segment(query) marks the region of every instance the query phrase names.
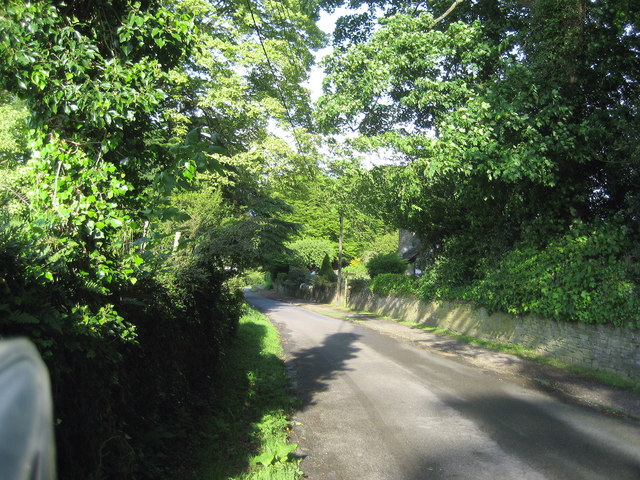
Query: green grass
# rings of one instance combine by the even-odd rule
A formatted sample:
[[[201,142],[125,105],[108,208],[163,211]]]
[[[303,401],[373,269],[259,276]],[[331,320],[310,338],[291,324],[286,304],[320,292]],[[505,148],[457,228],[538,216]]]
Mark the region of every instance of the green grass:
[[[294,400],[289,395],[287,378],[282,358],[283,354],[278,332],[265,316],[247,306],[245,313],[241,319],[238,334],[226,356],[220,382],[221,390],[215,394],[214,411],[204,427],[205,431],[204,442],[199,448],[198,463],[194,473],[194,478],[210,480],[244,480],[253,479],[288,480],[300,478],[302,473],[298,466],[299,460],[291,455],[297,445],[288,443],[289,419]]]
[[[595,380],[603,384],[633,390],[640,392],[640,382],[609,372],[577,367],[573,366],[561,361],[541,355],[521,344],[493,341],[455,332],[437,327],[433,327],[408,321],[404,321],[391,317],[374,316],[376,318],[394,322],[418,329],[448,337],[459,341],[492,350],[512,354],[536,363],[553,367]],[[349,319],[348,315],[337,314],[333,316]],[[371,312],[354,311],[354,313],[365,314],[371,314]],[[352,321],[359,322],[351,317]]]

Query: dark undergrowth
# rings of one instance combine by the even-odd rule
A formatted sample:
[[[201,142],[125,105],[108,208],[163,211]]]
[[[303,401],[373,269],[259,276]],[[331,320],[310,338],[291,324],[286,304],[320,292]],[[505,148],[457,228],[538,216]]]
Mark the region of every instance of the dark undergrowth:
[[[209,416],[203,421],[193,464],[183,468],[180,478],[199,479],[278,479],[287,480],[300,478],[299,461],[292,453],[297,446],[288,442],[290,427],[288,417],[291,412],[294,400],[289,394],[288,379],[285,372],[279,335],[275,328],[264,315],[247,306],[240,321],[238,333],[226,353],[218,379],[221,388],[214,394]]]

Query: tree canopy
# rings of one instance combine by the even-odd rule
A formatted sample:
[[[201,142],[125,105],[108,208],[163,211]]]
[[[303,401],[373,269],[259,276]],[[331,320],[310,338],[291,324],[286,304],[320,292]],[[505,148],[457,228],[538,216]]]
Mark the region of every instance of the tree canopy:
[[[290,207],[272,195],[271,185],[295,185],[312,168],[305,133],[310,121],[308,94],[302,86],[313,57],[310,52],[324,41],[311,16],[296,2],[275,2],[143,1],[115,0],[95,2],[39,0],[32,2],[8,1],[0,9],[0,106],[4,114],[0,124],[0,290],[0,335],[25,335],[34,341],[51,369],[61,478],[160,478],[170,462],[164,452],[182,435],[183,444],[195,412],[184,408],[211,395],[212,377],[237,323],[240,300],[232,282],[244,269],[261,265],[289,239],[296,226],[278,217]],[[271,121],[296,129],[297,149],[277,140],[267,128]]]
[[[351,2],[352,6],[368,5],[369,11],[338,21],[333,55],[326,61],[325,95],[319,101],[318,121],[326,132],[349,128],[360,133],[356,144],[365,149],[386,148],[402,159],[400,165],[373,168],[361,188],[371,210],[395,226],[416,232],[423,241],[423,261],[437,285],[472,286],[521,248],[543,249],[568,242],[579,232],[586,243],[597,237],[602,228],[608,229],[620,248],[611,260],[623,273],[618,284],[631,303],[637,294],[628,286],[636,284],[637,251],[630,247],[637,237],[638,92],[640,73],[638,5],[633,2],[547,1],[480,1],[435,1],[412,5],[399,2]],[[613,264],[574,287],[578,296],[598,295],[593,285],[615,281],[603,272]],[[606,258],[608,250],[602,244],[600,255]],[[564,280],[557,279],[556,287],[562,289]],[[526,274],[517,283],[527,284]],[[459,296],[460,291],[441,294]]]

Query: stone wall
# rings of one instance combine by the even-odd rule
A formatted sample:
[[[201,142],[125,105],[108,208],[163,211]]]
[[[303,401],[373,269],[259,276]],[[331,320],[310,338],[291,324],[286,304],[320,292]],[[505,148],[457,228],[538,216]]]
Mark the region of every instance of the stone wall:
[[[427,304],[417,299],[390,297],[378,297],[368,290],[351,294],[347,304],[352,309],[363,310],[412,322],[445,329],[489,340],[514,343],[518,343],[540,354],[551,357],[572,365],[611,372],[640,381],[640,331],[605,325],[591,325],[576,323],[560,322],[532,316],[517,316],[500,313],[488,314],[484,308],[476,308],[466,302],[434,302]]]

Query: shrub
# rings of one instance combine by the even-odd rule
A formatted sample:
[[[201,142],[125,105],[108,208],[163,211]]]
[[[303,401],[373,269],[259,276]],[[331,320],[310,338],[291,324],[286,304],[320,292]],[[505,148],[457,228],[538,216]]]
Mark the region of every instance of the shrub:
[[[416,294],[416,283],[415,279],[405,274],[389,273],[385,274],[378,274],[372,281],[370,287],[371,291],[376,294],[386,296],[390,295],[399,296],[410,296]]]
[[[246,286],[263,285],[264,273],[258,270],[251,270],[246,273],[242,277],[244,282]]]
[[[333,270],[331,264],[328,254],[327,256],[326,254],[322,262],[322,265],[318,274],[319,276],[324,278],[332,282],[337,281],[337,276]]]
[[[396,253],[391,253],[387,254],[378,254],[373,257],[367,262],[366,267],[369,274],[372,279],[376,276],[381,274],[388,273],[402,274],[406,271],[408,264],[406,260],[402,258]]]
[[[38,273],[50,264],[51,257],[33,237],[0,223],[0,330],[3,336],[21,335],[32,339],[45,359],[51,375],[55,415],[61,422],[56,428],[56,442],[58,446],[58,466],[61,478],[162,478],[159,467],[166,466],[168,450],[176,458],[176,445],[186,445],[195,410],[184,406],[205,402],[210,396],[211,380],[229,338],[235,332],[241,298],[226,287],[227,274],[219,263],[191,255],[166,263],[160,276],[153,277],[151,264],[136,283],[112,282],[111,291],[101,290],[69,269],[57,268],[53,281]]]
[[[324,257],[328,256],[331,262],[336,256],[336,249],[334,243],[326,239],[310,238],[304,238],[290,243],[288,247],[293,253],[292,264],[310,269],[319,268],[322,264]]]
[[[369,276],[366,266],[362,263],[361,259],[356,257],[351,262],[348,266],[342,269],[342,272],[346,275],[351,279],[367,279]]]
[[[279,272],[276,276],[274,283],[281,284],[279,285],[284,285],[284,284],[288,277],[288,273],[286,272]]]
[[[327,278],[327,277],[321,275],[317,275],[312,278],[311,284],[315,287],[334,287],[336,284],[337,277],[336,276],[336,280],[332,280]]]
[[[355,279],[348,281],[348,286],[351,293],[358,293],[369,289],[371,282],[369,279]]]
[[[438,300],[468,299],[468,293],[471,288],[470,284],[472,280],[471,277],[467,283],[461,284],[453,272],[446,269],[447,264],[458,263],[453,260],[442,258],[438,258],[432,266],[425,268],[422,275],[416,283],[416,295],[426,302]]]
[[[242,289],[246,287],[262,286],[264,279],[264,273],[258,270],[248,270],[240,274],[231,278],[227,282],[227,284],[231,290]]]
[[[271,272],[267,271],[265,272],[264,273],[262,285],[264,289],[271,289],[273,286],[273,278]]]
[[[309,273],[305,270],[297,268],[291,268],[289,272],[286,273],[282,272],[278,274],[274,283],[277,283],[278,285],[290,288],[297,288],[308,281]]]
[[[291,287],[298,287],[302,284],[307,280],[308,273],[306,270],[293,268],[288,273],[284,282],[284,285]]]
[[[608,323],[627,326],[640,326],[640,301],[638,297],[638,289],[630,277],[624,255],[626,251],[623,228],[612,225],[589,226],[580,224],[574,226],[569,232],[543,247],[522,245],[510,252],[496,268],[489,272],[484,279],[477,281],[467,298],[491,310],[499,310],[517,314],[533,314],[560,320],[577,321],[585,323]]]
[[[451,239],[446,248],[424,272],[418,283],[417,294],[424,301],[439,299],[460,299],[470,301],[491,311],[501,311],[518,315],[531,314],[557,320],[590,323],[609,323],[614,325],[640,327],[640,293],[633,273],[638,264],[632,253],[632,246],[625,226],[612,219],[606,224],[598,222],[592,224],[576,223],[564,234],[545,244],[535,238],[517,245],[493,262],[469,253],[466,259],[460,253],[460,239]]]
[[[475,238],[466,232],[448,237],[443,240],[441,249],[435,258],[431,257],[422,269],[422,274],[418,282],[417,291],[418,296],[426,302],[439,299],[466,299],[473,282],[485,276],[489,253],[485,251],[479,251],[475,244]]]

